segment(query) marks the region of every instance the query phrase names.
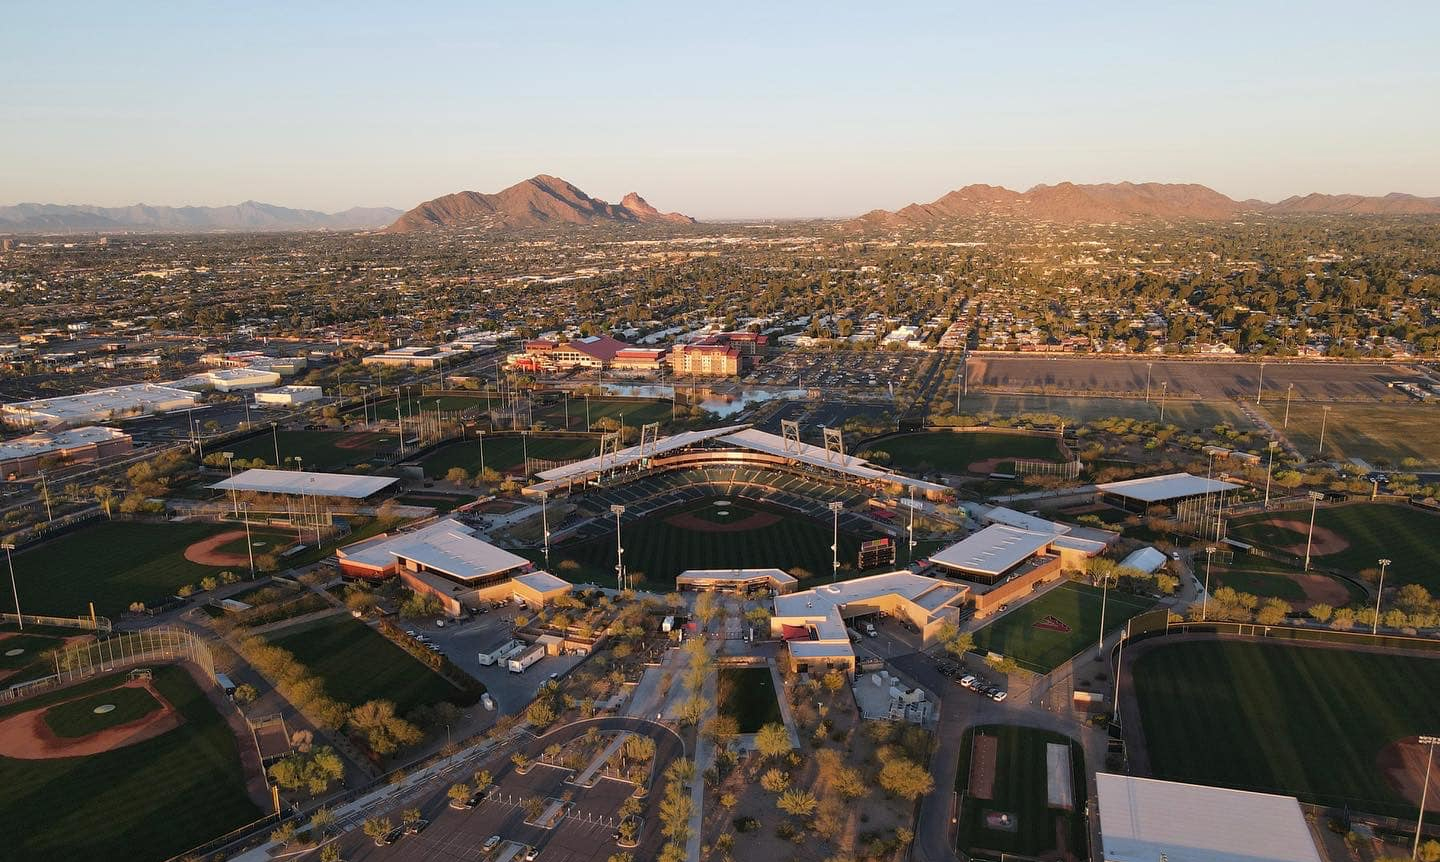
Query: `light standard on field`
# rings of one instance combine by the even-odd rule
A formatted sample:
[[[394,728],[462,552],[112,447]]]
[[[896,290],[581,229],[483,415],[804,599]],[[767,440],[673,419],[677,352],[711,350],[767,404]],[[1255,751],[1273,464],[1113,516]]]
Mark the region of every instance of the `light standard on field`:
[[[1323,494],[1312,491],[1307,493],[1312,502],[1312,510],[1307,537],[1306,551],[1304,561],[1303,572],[1308,572],[1310,564],[1311,552],[1313,537],[1313,531],[1318,501],[1323,498]]]
[[[234,472],[233,471],[233,464],[234,452],[227,451],[220,453],[226,462],[229,469],[229,476],[232,481],[232,485],[231,489],[235,515],[238,519],[239,512],[238,505],[238,493],[233,485]]]
[[[53,521],[53,512],[50,498],[48,492],[48,482],[45,470],[40,470],[39,474],[41,482],[42,496],[47,514],[47,522]]]
[[[1282,423],[1282,429],[1288,428],[1288,419],[1291,395],[1292,396],[1294,384],[1290,382],[1287,387],[1284,417]]]
[[[522,461],[524,478],[528,480],[530,473],[528,455],[528,431],[521,430],[522,444]]]
[[[1323,451],[1325,436],[1326,424],[1330,407],[1325,405],[1322,409],[1322,422],[1319,439],[1319,445],[1317,453],[1317,457],[1323,456]]]
[[[1417,740],[1419,744],[1428,745],[1427,763],[1422,786],[1422,793],[1414,843],[1412,849],[1412,860],[1417,856],[1419,843],[1423,828],[1423,823],[1435,745],[1440,743],[1440,736],[1420,735]]]
[[[274,447],[275,467],[279,470],[281,464],[278,447],[278,430],[277,423],[272,422],[272,440]],[[377,408],[377,422],[378,420],[378,406]]]
[[[1103,661],[1105,621],[1108,599],[1108,588],[1110,577],[1110,572],[1105,572],[1101,574],[1102,582],[1102,605],[1100,617],[1096,661]]]
[[[1205,549],[1207,557],[1207,562],[1206,575],[1204,587],[1204,593],[1202,597],[1202,622],[1207,621],[1208,611],[1208,605],[1209,587],[1213,556],[1216,550],[1216,546],[1207,546]]]
[[[1259,365],[1259,382],[1257,392],[1256,404],[1260,405],[1263,392],[1263,376],[1265,364],[1262,360]]]
[[[548,528],[548,492],[542,492],[542,532],[545,562],[547,571],[550,567],[550,532]]]
[[[249,560],[250,577],[253,580],[256,576],[253,551],[253,545],[251,541],[249,511],[251,504],[248,502],[244,504],[244,521],[245,527],[247,552]]]
[[[828,508],[832,511],[833,521],[832,556],[832,582],[838,580],[838,570],[840,566],[838,558],[838,515],[844,508],[844,504],[839,501],[833,501],[828,504]]]
[[[916,544],[914,537],[915,503],[914,496],[914,485],[909,488],[910,494],[910,502],[909,523],[907,528],[908,536],[908,561],[914,563],[914,551]]]
[[[483,442],[485,434],[485,430],[477,430],[477,432],[479,443],[479,452],[480,458],[479,462],[480,474],[482,477],[485,473],[484,444]]]
[[[1273,470],[1273,457],[1277,442],[1272,440],[1268,443],[1269,455],[1267,466],[1267,473],[1264,498],[1264,508],[1268,509],[1270,494],[1271,477]]]
[[[1145,392],[1145,400],[1148,404],[1150,398],[1151,378],[1152,362],[1146,362],[1147,374]]]
[[[1378,627],[1378,623],[1383,593],[1383,587],[1386,569],[1391,564],[1392,560],[1383,558],[1378,560],[1380,568],[1379,584],[1377,590],[1377,598],[1374,618],[1372,621],[1372,635],[1376,634]]]
[[[1159,420],[1162,424],[1164,420],[1164,413],[1166,394],[1168,383],[1168,381],[1161,381],[1160,385],[1161,389],[1160,407],[1159,416]]]
[[[617,574],[617,590],[624,590],[623,547],[621,541],[621,517],[625,511],[625,506],[620,504],[612,504],[610,510],[615,515],[616,531],[616,542],[617,562],[616,566]]]
[[[0,545],[6,552],[7,563],[12,583],[12,592],[14,596],[18,626],[23,632],[23,617],[21,614],[18,598],[18,592],[11,553],[15,548],[14,543],[5,543]]]

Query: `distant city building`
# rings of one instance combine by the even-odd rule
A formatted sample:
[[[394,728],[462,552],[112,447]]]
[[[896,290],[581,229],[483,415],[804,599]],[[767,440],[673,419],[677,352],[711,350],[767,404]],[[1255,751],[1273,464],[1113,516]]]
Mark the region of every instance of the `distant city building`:
[[[196,405],[198,396],[195,392],[167,385],[143,383],[97,389],[74,395],[32,400],[0,405],[0,417],[8,424],[19,427],[52,427],[85,425],[190,408]]]
[[[452,346],[412,346],[392,350],[382,353],[367,356],[362,359],[362,364],[420,368],[438,368],[451,363],[461,357],[469,355],[470,351]]]
[[[758,364],[761,355],[769,340],[767,335],[744,332],[711,334],[696,342],[675,344],[667,358],[672,372],[678,375],[717,376],[735,376],[743,373]]]
[[[665,364],[666,353],[664,349],[632,347],[617,351],[611,365],[612,370],[618,374],[628,373],[645,374],[652,373],[663,368]]]
[[[536,372],[562,371],[577,368],[609,368],[622,352],[637,350],[624,342],[605,335],[598,335],[569,340],[547,339],[535,339],[525,342],[523,353],[510,354],[506,364],[515,369]],[[627,362],[632,361],[636,354],[628,354]]]
[[[11,480],[37,474],[51,458],[64,463],[87,463],[130,452],[132,448],[131,436],[116,429],[94,426],[54,432],[45,431],[10,440],[0,441],[0,477]]]
[[[322,388],[318,386],[298,385],[289,385],[266,390],[255,391],[254,399],[257,405],[283,406],[291,406],[320,400],[324,397]]]
[[[221,392],[227,392],[260,389],[274,386],[281,382],[281,375],[277,372],[259,368],[243,367],[227,367],[201,373],[174,381],[171,385],[184,389],[194,389],[200,391],[212,389]]]

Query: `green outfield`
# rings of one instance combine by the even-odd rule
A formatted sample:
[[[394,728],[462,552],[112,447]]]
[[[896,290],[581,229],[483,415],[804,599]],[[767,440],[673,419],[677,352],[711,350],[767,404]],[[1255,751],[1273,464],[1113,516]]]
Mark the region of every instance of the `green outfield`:
[[[981,431],[970,432],[928,431],[890,437],[865,447],[870,451],[883,452],[890,456],[889,466],[909,472],[925,472],[966,473],[972,464],[998,459],[1029,459],[1059,462],[1064,459],[1055,436],[1036,436],[1025,434]],[[989,466],[979,472],[995,472]]]
[[[280,466],[293,466],[292,458],[299,457],[301,467],[306,470],[337,471],[374,461],[379,456],[394,453],[399,446],[398,435],[368,432],[302,430],[280,430],[272,434],[267,431],[235,443],[225,444],[224,451],[231,451],[237,459],[261,459],[268,465],[275,466],[277,436]]]
[[[599,437],[595,435],[530,435],[525,440],[519,435],[492,436],[487,434],[483,439],[475,438],[457,441],[442,445],[424,457],[421,462],[428,477],[442,479],[451,468],[462,467],[473,477],[481,473],[482,451],[484,467],[503,473],[521,474],[527,454],[531,462],[530,468],[532,473],[547,467],[538,462],[571,461],[591,457],[599,453]]]
[[[1380,558],[1392,559],[1392,565],[1387,570],[1387,585],[1422,584],[1433,593],[1440,593],[1440,543],[1434,539],[1440,532],[1440,514],[1401,504],[1355,504],[1318,508],[1315,513],[1315,528],[1332,531],[1348,546],[1335,553],[1312,553],[1313,562],[1355,573],[1367,569],[1376,569]],[[1246,516],[1230,522],[1229,536],[1245,542],[1279,549],[1294,548],[1303,553],[1310,511],[1303,509],[1284,512],[1269,512]],[[1275,520],[1295,522],[1294,529],[1267,523]]]
[[[98,521],[14,555],[14,569],[25,612],[71,616],[88,613],[87,602],[94,601],[97,614],[114,617],[124,612],[134,600],[153,604],[170,596],[182,585],[194,584],[227,568],[193,563],[183,557],[187,547],[199,541],[237,528],[233,525],[205,523],[143,523]]]
[[[395,703],[398,713],[404,715],[419,706],[460,698],[461,691],[372,628],[346,615],[285,629],[268,638],[269,642],[288,651],[323,682],[326,694],[354,707],[377,698]]]
[[[186,672],[175,666],[155,667],[153,685],[185,718],[179,727],[151,739],[87,757],[35,760],[0,757],[0,807],[12,823],[25,825],[11,829],[0,855],[12,862],[52,862],[57,859],[83,859],[95,862],[147,862],[167,859],[252,821],[263,814],[247,795],[235,734]],[[121,673],[3,707],[2,718],[123,684],[127,674]]]
[[[1082,746],[1063,734],[1038,729],[1006,725],[982,725],[964,731],[955,788],[959,798],[957,847],[975,859],[999,859],[1003,853],[1070,862],[1089,858],[1086,816],[1087,785]],[[1047,744],[1064,744],[1069,750],[1071,809],[1050,806]],[[1008,815],[1009,822],[998,822],[998,815]],[[990,738],[976,746],[976,736]]]
[[[611,418],[619,422],[623,416],[624,426],[637,428],[650,423],[669,423],[671,419],[671,402],[667,399],[624,399],[597,397],[590,398],[571,396],[568,402],[568,427],[566,423],[567,406],[563,397],[551,403],[534,405],[532,419],[557,429],[577,431],[586,431],[587,418],[591,429],[603,418]],[[678,410],[685,410],[683,401]],[[589,404],[587,415],[587,400]]]
[[[1110,417],[1130,418],[1148,421],[1160,421],[1160,404],[1157,396],[1146,402],[1142,396],[1131,398],[993,394],[973,392],[965,397],[962,413],[969,415],[991,413],[1002,416],[1015,416],[1028,413],[1060,415],[1077,424]],[[1226,423],[1240,430],[1258,430],[1258,426],[1235,404],[1227,400],[1207,401],[1169,398],[1164,405],[1164,422],[1188,430],[1208,429],[1219,423]]]
[[[670,589],[677,574],[689,569],[757,568],[804,569],[819,581],[829,581],[832,568],[832,524],[747,499],[708,497],[695,502],[671,508],[625,525],[622,531],[625,564],[632,573],[643,574],[649,589]],[[574,582],[611,583],[615,576],[615,540],[613,536],[552,549],[553,572]],[[843,566],[855,567],[861,539],[842,530],[839,537],[839,558]],[[721,499],[730,501],[724,507],[715,505]]]
[[[1154,645],[1134,660],[1132,696],[1136,699],[1152,774],[1157,778],[1300,796],[1302,800],[1412,818],[1415,809],[1387,784],[1379,764],[1383,750],[1392,742],[1440,728],[1440,658],[1348,651],[1325,647],[1215,640]]]
[[[975,652],[994,652],[1013,659],[1024,668],[1041,673],[1047,673],[1085,649],[1098,643],[1102,604],[1102,590],[1086,584],[1067,582],[1051,589],[1043,595],[1007,612],[975,633]],[[1105,602],[1104,620],[1107,633],[1121,628],[1127,620],[1151,607],[1154,602],[1111,589]]]
[[[144,687],[118,687],[110,690],[74,699],[50,708],[43,714],[43,721],[58,738],[78,738],[115,726],[138,720],[160,709],[162,705]],[[97,713],[96,708],[113,707],[110,711]]]
[[[1324,425],[1324,457],[1344,460],[1360,458],[1378,466],[1400,468],[1407,458],[1417,468],[1440,468],[1440,406],[1433,404],[1338,404],[1324,405],[1293,400],[1291,405],[1289,422],[1284,433],[1307,458],[1318,454],[1322,421]],[[1284,399],[1266,400],[1263,411],[1278,429],[1284,421]]]
[[[1318,598],[1308,593],[1301,580],[1307,576],[1297,568],[1256,556],[1237,554],[1231,564],[1223,565],[1216,563],[1213,570],[1212,588],[1226,587],[1262,598],[1278,598],[1297,605],[1318,601],[1338,607],[1365,600],[1367,596],[1357,585],[1342,578],[1312,571],[1308,577],[1323,579],[1336,587],[1326,592],[1335,592],[1336,601]],[[1203,555],[1198,573],[1203,578]]]

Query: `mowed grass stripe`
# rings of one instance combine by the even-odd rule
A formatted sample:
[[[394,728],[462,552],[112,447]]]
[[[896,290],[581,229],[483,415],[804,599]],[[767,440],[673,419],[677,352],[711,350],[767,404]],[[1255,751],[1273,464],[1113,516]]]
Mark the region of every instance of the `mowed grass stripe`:
[[[995,652],[1014,659],[1024,667],[1047,673],[1098,641],[1102,602],[1102,590],[1086,584],[1067,582],[1007,613],[975,632],[975,649],[979,652]],[[1127,620],[1148,609],[1154,602],[1111,589],[1105,601],[1105,626],[1107,633],[1121,628]],[[1036,627],[1046,616],[1052,616],[1071,627],[1069,633]]]
[[[1434,593],[1440,593],[1440,543],[1434,540],[1440,533],[1440,514],[1398,504],[1356,503],[1348,505],[1320,508],[1315,511],[1315,526],[1334,531],[1349,542],[1349,547],[1338,553],[1314,557],[1316,562],[1355,573],[1367,569],[1378,568],[1378,558],[1390,558],[1393,564],[1388,568],[1387,584],[1419,583]],[[1232,521],[1231,535],[1241,540],[1263,545],[1285,547],[1305,543],[1305,533],[1296,533],[1264,522],[1274,519],[1308,523],[1310,510],[1303,509],[1281,512],[1267,512]]]
[[[1135,661],[1133,691],[1139,705],[1152,772],[1158,778],[1296,795],[1303,800],[1404,817],[1413,807],[1387,786],[1377,766],[1378,755],[1389,743],[1440,727],[1440,658],[1353,652],[1329,648],[1232,641],[1199,641],[1156,646]]]
[[[419,706],[460,698],[459,690],[382,635],[360,622],[348,617],[339,617],[284,630],[269,641],[290,652],[316,676],[321,679],[329,696],[352,706],[379,699],[392,701],[402,716]]]

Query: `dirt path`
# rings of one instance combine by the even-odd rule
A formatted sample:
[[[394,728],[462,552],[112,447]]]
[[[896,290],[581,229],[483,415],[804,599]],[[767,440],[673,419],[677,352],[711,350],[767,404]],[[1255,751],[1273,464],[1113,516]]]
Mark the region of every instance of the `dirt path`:
[[[982,460],[970,463],[967,468],[967,471],[973,474],[983,475],[987,476],[995,472],[1001,463],[1006,462],[1013,463],[1015,459],[1012,457],[996,457]]]
[[[223,532],[192,544],[184,552],[184,556],[188,561],[201,565],[220,567],[248,565],[249,559],[248,555],[218,551],[219,547],[237,539],[243,539],[246,535],[246,531],[242,529]]]
[[[58,704],[51,704],[0,720],[0,755],[26,760],[78,757],[102,753],[157,737],[178,727],[183,723],[183,718],[146,678],[127,682],[115,688],[135,687],[144,688],[160,703],[161,708],[137,720],[108,728],[83,737],[65,738],[56,736],[44,720],[45,713]]]

